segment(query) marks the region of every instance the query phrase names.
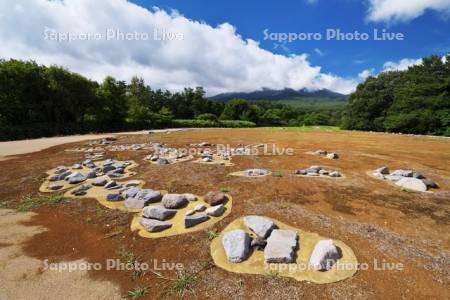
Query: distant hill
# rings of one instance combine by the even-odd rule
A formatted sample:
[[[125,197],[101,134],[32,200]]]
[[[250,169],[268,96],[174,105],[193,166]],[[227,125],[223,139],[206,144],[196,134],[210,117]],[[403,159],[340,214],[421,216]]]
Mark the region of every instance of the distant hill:
[[[219,101],[228,101],[232,99],[238,98],[243,99],[254,101],[260,100],[275,101],[283,100],[284,101],[300,101],[305,100],[309,101],[313,100],[318,101],[327,101],[325,102],[334,101],[347,101],[347,95],[345,95],[325,89],[318,90],[314,91],[309,91],[305,89],[296,90],[287,88],[281,90],[265,89],[267,88],[258,91],[248,92],[238,92],[224,93],[209,97],[210,100]]]

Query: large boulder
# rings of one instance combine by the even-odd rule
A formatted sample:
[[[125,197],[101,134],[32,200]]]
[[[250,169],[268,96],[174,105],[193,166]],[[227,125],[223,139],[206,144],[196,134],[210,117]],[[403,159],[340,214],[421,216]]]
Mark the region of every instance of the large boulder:
[[[264,255],[266,263],[291,263],[295,262],[295,250],[297,247],[299,237],[297,231],[288,230],[284,230],[274,229],[267,240],[267,244],[264,250]]]
[[[204,201],[213,206],[221,204],[224,204],[228,199],[227,195],[225,193],[213,191],[209,191],[204,197]]]
[[[91,181],[92,185],[97,186],[104,186],[106,185],[108,181],[104,178],[100,177],[101,178],[97,178]]]
[[[138,191],[138,192],[135,196],[135,198],[139,199],[145,202],[146,204],[160,202],[163,197],[163,196],[161,193],[161,192],[150,189],[142,189]]]
[[[209,216],[205,214],[195,214],[197,215],[186,216],[184,220],[185,226],[185,228],[189,228],[201,223],[205,222],[205,221],[209,220]]]
[[[250,244],[251,242],[249,234],[243,230],[237,229],[238,230],[233,230],[225,233],[222,240],[222,244],[225,250],[227,258],[230,262],[237,263],[241,262],[247,259],[249,255],[250,251]]]
[[[136,187],[132,187],[128,188],[123,191],[122,190],[122,195],[125,199],[130,198],[131,198],[135,197],[140,190],[140,188]]]
[[[218,205],[207,208],[205,212],[205,213],[210,216],[218,217],[222,215],[225,211],[225,208],[223,204]]]
[[[166,222],[153,219],[141,218],[140,220],[140,224],[143,226],[146,231],[151,232],[157,232],[165,230],[173,226],[172,225],[172,224]]]
[[[264,239],[268,237],[272,231],[273,229],[277,228],[273,221],[264,217],[251,215],[253,216],[248,216],[244,217],[244,222],[247,227],[259,237],[263,238]]]
[[[148,206],[143,209],[143,214],[142,212],[143,217],[151,219],[155,219],[157,220],[164,221],[171,218],[176,214],[176,210],[166,209],[165,207],[161,206]]]
[[[427,187],[425,183],[422,180],[410,177],[405,177],[394,183],[402,188],[410,190],[423,192],[427,191]]]
[[[331,268],[341,256],[341,255],[336,246],[333,240],[321,240],[317,242],[310,257],[309,263],[314,269],[322,271],[331,269]]]
[[[83,182],[87,179],[86,176],[85,176],[79,172],[76,172],[66,177],[65,180],[66,180],[71,184],[75,184]]]
[[[163,196],[161,202],[164,207],[171,209],[177,209],[187,205],[188,201],[184,195],[180,194],[167,194]]]

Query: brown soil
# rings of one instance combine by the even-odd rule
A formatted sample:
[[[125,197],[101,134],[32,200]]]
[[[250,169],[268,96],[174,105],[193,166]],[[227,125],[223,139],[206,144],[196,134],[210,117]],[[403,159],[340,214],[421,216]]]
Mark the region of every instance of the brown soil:
[[[356,132],[298,132],[287,130],[255,129],[209,129],[146,135],[132,135],[121,138],[118,143],[164,142],[174,147],[205,141],[236,146],[240,144],[273,143],[280,148],[292,147],[296,153],[292,156],[233,156],[234,167],[199,164],[188,162],[170,165],[142,164],[134,169],[139,174],[131,178],[146,180],[146,187],[173,192],[190,192],[201,195],[210,190],[226,188],[233,197],[233,207],[231,214],[213,226],[219,231],[236,218],[249,214],[265,215],[302,229],[342,241],[352,248],[359,262],[368,264],[368,270],[359,270],[352,278],[336,283],[320,285],[272,276],[235,274],[211,265],[210,244],[205,230],[189,234],[157,239],[144,239],[129,230],[133,214],[106,209],[93,199],[71,199],[64,202],[36,209],[37,214],[24,224],[48,228],[23,242],[25,254],[40,260],[48,259],[52,262],[82,260],[104,264],[107,258],[120,258],[120,248],[130,249],[142,261],[161,264],[164,260],[169,263],[181,263],[188,272],[196,272],[200,280],[191,291],[187,291],[186,298],[205,298],[318,299],[411,299],[449,299],[450,280],[450,140]],[[63,149],[82,146],[83,141],[54,147],[0,162],[2,187],[0,191],[0,201],[14,208],[23,196],[36,193],[48,169],[61,164],[70,164],[84,160],[84,153],[68,153]],[[416,169],[441,186],[432,193],[407,193],[382,181],[369,177],[365,172],[381,167]],[[148,299],[160,298],[174,283],[149,272],[135,279],[132,271],[101,271],[88,271],[94,283],[98,280],[107,280],[120,287],[123,295],[135,287],[149,287]],[[345,173],[343,180],[327,180],[293,176],[293,170],[314,164]],[[226,174],[249,168],[267,168],[278,175],[259,178],[233,177]],[[104,158],[141,161],[147,151],[109,152]],[[321,149],[337,152],[341,158],[333,161],[305,154],[306,151]],[[403,270],[374,270],[374,258],[380,263],[403,263]],[[177,274],[173,270],[159,271],[165,278],[174,278]],[[176,298],[176,294],[167,294],[169,298]],[[84,287],[75,285],[71,289],[80,289]]]

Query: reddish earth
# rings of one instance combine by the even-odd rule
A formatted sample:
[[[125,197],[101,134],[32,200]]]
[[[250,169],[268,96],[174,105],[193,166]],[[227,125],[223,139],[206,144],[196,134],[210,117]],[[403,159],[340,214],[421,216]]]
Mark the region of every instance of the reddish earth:
[[[107,157],[123,160],[133,159],[140,164],[134,178],[146,180],[146,187],[174,192],[188,192],[203,194],[210,190],[226,188],[233,197],[233,208],[231,214],[215,225],[214,229],[221,230],[235,218],[249,214],[265,215],[297,227],[343,241],[353,249],[360,263],[367,263],[369,269],[358,271],[354,277],[337,283],[320,285],[272,276],[245,275],[230,273],[212,265],[206,231],[154,240],[141,238],[128,230],[132,214],[106,209],[92,199],[69,199],[61,203],[38,208],[35,215],[26,225],[40,225],[49,229],[24,242],[24,253],[34,258],[56,262],[83,259],[89,262],[105,263],[106,259],[120,258],[120,248],[130,249],[143,262],[156,263],[182,263],[187,272],[195,272],[199,280],[186,294],[186,298],[205,298],[316,299],[449,299],[450,293],[450,141],[445,139],[356,132],[300,132],[278,129],[211,129],[176,132],[164,134],[122,136],[116,144],[160,142],[179,147],[205,141],[235,146],[239,144],[274,143],[279,148],[294,148],[294,155],[268,155],[233,157],[234,167],[198,164],[189,162],[163,166],[142,162],[145,151],[109,152]],[[27,194],[36,194],[46,171],[60,164],[69,164],[83,160],[83,153],[64,152],[66,148],[82,146],[85,142],[57,146],[34,153],[21,155],[6,161],[0,161],[2,187],[0,191],[0,200],[14,209]],[[149,287],[148,299],[164,297],[176,298],[176,294],[169,293],[174,281],[164,279],[151,272],[134,277],[132,271],[111,271],[101,270],[88,272],[93,280],[107,280],[119,286],[123,294],[136,287]],[[366,172],[382,166],[417,170],[438,183],[441,187],[432,193],[408,193],[384,182],[368,176]],[[342,172],[346,179],[305,178],[292,176],[293,170],[314,164]],[[268,168],[278,175],[256,178],[226,176],[231,172],[242,170],[247,168]],[[331,150],[340,154],[340,160],[331,160],[305,154],[304,152],[319,149]],[[374,270],[374,260],[391,264],[401,263],[404,270]],[[176,272],[168,270],[160,273],[167,278],[175,278]],[[0,248],[8,246],[0,243]]]

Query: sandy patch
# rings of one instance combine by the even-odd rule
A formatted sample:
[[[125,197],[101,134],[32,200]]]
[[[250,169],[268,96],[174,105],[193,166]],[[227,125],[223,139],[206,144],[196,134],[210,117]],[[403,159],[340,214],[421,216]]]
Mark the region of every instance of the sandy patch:
[[[2,229],[0,233],[0,299],[4,300],[53,299],[121,299],[120,288],[107,281],[101,281],[93,280],[88,277],[87,271],[62,271],[50,270],[45,267],[45,262],[25,255],[22,249],[21,244],[35,235],[46,230],[45,228],[36,226],[25,226],[20,223],[28,221],[36,214],[32,213],[19,213],[13,210],[0,209],[0,226]],[[69,263],[87,263],[83,260],[76,260]]]

